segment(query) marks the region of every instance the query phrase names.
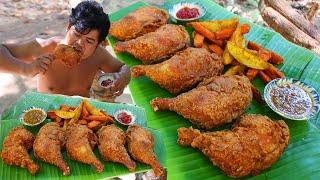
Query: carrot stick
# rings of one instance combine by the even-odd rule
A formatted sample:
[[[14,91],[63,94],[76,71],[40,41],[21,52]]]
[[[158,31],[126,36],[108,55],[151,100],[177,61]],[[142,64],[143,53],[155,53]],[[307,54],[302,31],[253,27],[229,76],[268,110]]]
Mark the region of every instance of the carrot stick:
[[[101,122],[99,121],[92,121],[88,123],[87,126],[89,129],[92,129],[98,126],[98,124],[99,126]]]
[[[215,44],[212,44],[208,46],[211,51],[212,51],[219,56],[222,57],[223,53],[223,51],[221,47]]]
[[[85,125],[89,123],[84,119],[82,119],[78,121],[78,124]]]
[[[264,104],[265,101],[263,99],[261,95],[261,94],[257,88],[252,85],[251,84],[251,88],[254,99],[256,99],[256,101],[260,104]]]
[[[248,24],[245,24],[241,25],[241,33],[244,34],[248,33],[250,30],[250,25]]]
[[[225,28],[227,29],[223,29],[215,32],[215,38],[218,40],[225,40],[230,38],[235,30],[235,28]]]
[[[258,51],[261,49],[263,49],[270,52],[271,54],[270,62],[275,64],[279,64],[283,63],[283,58],[279,55],[274,52],[268,50],[255,43],[251,41],[249,41],[247,47],[250,49]]]
[[[193,22],[186,24],[189,25],[193,27],[196,31],[205,37],[212,41],[213,40],[215,40],[215,34],[201,25],[199,22]]]
[[[263,72],[268,76],[272,79],[271,80],[278,78],[275,74],[273,74],[269,71],[264,70]]]
[[[204,36],[200,34],[195,32],[194,39],[194,46],[198,48],[199,48],[203,47],[204,41]]]
[[[262,71],[260,71],[259,70],[258,75],[262,80],[265,84],[269,83],[272,79]]]
[[[89,114],[88,109],[87,111],[85,104],[82,109],[81,115],[82,119],[83,117],[87,117]]]
[[[268,72],[273,75],[277,78],[281,78],[285,77],[284,73],[282,72],[278,69],[272,65],[271,65],[266,69],[264,70],[267,72]]]
[[[109,122],[113,122],[113,118],[112,117],[103,115],[104,116],[96,115],[90,115],[86,117],[84,117],[84,119],[94,121],[98,121]]]

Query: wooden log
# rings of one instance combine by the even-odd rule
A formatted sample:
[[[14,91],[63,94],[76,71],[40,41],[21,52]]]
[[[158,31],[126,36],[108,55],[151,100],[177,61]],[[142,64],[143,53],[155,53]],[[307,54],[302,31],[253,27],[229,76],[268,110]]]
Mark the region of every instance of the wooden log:
[[[319,42],[301,30],[290,21],[283,16],[278,12],[272,8],[270,7],[263,7],[260,11],[263,18],[271,28],[278,32],[287,39],[292,42],[312,50],[318,54],[320,54],[320,42]]]
[[[290,21],[300,29],[307,34],[318,41],[320,41],[320,30],[313,24],[309,21],[301,14],[300,14],[291,7],[286,1],[282,0],[263,0],[265,1],[265,5],[268,6],[272,7],[274,9],[287,19]]]
[[[307,18],[311,23],[313,22],[313,18],[314,18],[319,8],[319,4],[316,2],[311,2],[311,6],[307,14]]]

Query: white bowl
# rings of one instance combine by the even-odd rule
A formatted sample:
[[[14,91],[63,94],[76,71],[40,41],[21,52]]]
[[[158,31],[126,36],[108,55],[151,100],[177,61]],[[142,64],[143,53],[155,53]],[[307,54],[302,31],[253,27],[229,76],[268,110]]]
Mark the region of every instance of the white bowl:
[[[181,3],[174,4],[169,10],[169,12],[170,16],[177,20],[181,21],[185,21],[185,22],[189,21],[193,21],[199,19],[205,15],[206,11],[206,9],[202,5],[198,3],[180,2]],[[181,19],[176,16],[177,12],[184,7],[193,8],[197,8],[199,11],[199,16],[193,18],[185,19]]]
[[[47,115],[47,114],[42,108],[32,107],[28,109],[23,112],[20,117],[20,122],[25,125],[28,126],[35,126],[40,124],[46,119]],[[34,124],[30,124],[24,121],[24,118],[25,114],[33,110],[37,110],[42,111],[40,112],[44,115],[43,116],[40,120],[40,121]]]
[[[135,120],[136,118],[135,116],[131,111],[123,109],[121,109],[119,110],[114,113],[114,117],[116,120],[118,122],[123,125],[130,125],[135,124]],[[131,116],[131,118],[132,118],[130,123],[124,123],[118,119],[118,115],[123,112],[124,112],[127,114]]]

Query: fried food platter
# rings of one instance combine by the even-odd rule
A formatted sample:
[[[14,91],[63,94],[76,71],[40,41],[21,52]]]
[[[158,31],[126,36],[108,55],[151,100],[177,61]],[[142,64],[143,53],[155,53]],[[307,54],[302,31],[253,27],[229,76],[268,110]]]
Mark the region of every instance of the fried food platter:
[[[57,95],[50,95],[33,92],[27,92],[14,104],[2,114],[0,124],[0,149],[3,149],[3,140],[14,127],[21,126],[28,130],[35,136],[43,125],[53,121],[48,118],[42,123],[40,125],[32,127],[22,125],[19,119],[19,115],[24,109],[28,109],[31,105],[38,107],[47,111],[53,111],[59,109],[62,104],[65,106],[76,107],[83,101],[80,97],[73,97]],[[68,177],[91,179],[116,177],[130,173],[134,173],[144,172],[150,170],[150,166],[136,161],[136,167],[134,171],[130,172],[124,165],[117,163],[104,161],[96,145],[94,153],[99,160],[104,164],[104,171],[100,173],[95,172],[91,166],[77,161],[71,160],[64,149],[62,151],[63,158],[72,171]],[[162,166],[165,162],[164,145],[160,133],[156,130],[147,127],[146,115],[143,109],[132,105],[122,104],[112,104],[89,100],[84,100],[89,104],[96,109],[102,110],[107,114],[111,116],[116,112],[120,110],[125,110],[135,115],[136,119],[134,123],[142,127],[152,134],[154,141],[154,151]],[[40,168],[40,170],[34,177],[25,169],[15,166],[10,166],[4,163],[2,159],[0,161],[1,176],[19,179],[52,178],[66,178],[58,168],[52,165],[37,159],[33,154],[33,150],[28,154]],[[115,126],[120,128],[125,132],[128,127],[114,121]],[[98,135],[97,129],[93,131]],[[61,123],[61,128],[62,128],[65,123]]]

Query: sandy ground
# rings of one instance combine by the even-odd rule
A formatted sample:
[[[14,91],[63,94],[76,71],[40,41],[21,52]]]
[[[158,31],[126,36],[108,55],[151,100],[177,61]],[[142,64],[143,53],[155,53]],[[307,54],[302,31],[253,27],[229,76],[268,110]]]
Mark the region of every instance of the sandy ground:
[[[65,29],[72,4],[76,4],[79,0],[56,0],[52,1],[44,0],[0,0],[0,43],[11,43],[27,41],[37,37],[46,38],[58,35],[62,35],[65,33]],[[27,78],[17,75],[0,73],[0,114],[11,104],[14,102],[23,94],[28,90],[36,90],[36,78]],[[257,0],[213,0],[223,6],[228,10],[247,18],[256,23],[263,25],[265,24],[259,14]],[[104,0],[102,4],[105,12],[110,13],[114,12],[139,0]],[[302,12],[306,8],[306,4],[312,0],[293,0],[293,6]],[[129,90],[127,88],[123,95],[118,98],[117,101],[131,103],[131,98]],[[145,2],[154,5],[161,5],[165,0],[145,0]],[[320,24],[319,21],[316,23]]]

